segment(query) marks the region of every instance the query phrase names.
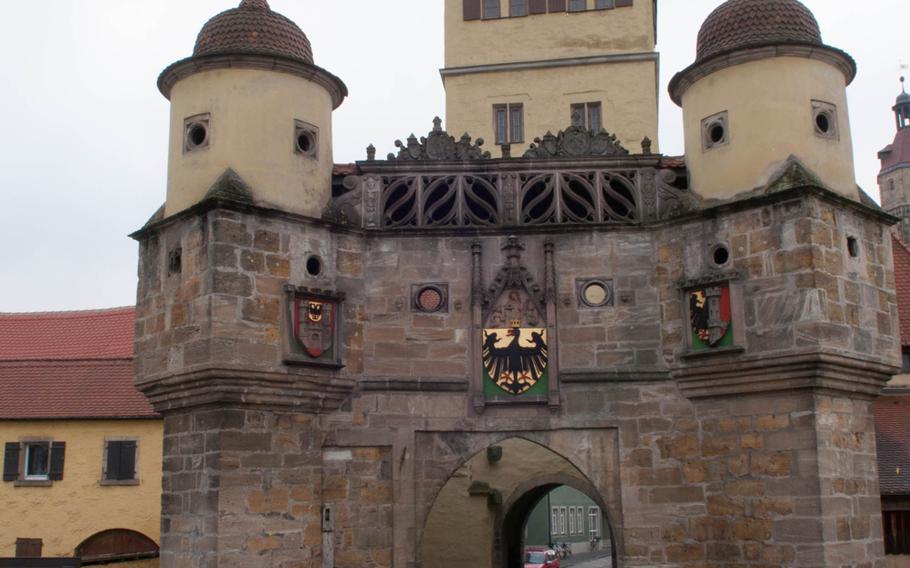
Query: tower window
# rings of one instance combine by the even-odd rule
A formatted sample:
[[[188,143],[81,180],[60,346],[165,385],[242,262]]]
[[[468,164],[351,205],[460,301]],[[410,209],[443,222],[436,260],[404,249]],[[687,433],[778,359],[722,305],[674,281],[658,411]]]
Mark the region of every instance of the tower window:
[[[838,139],[837,116],[835,105],[829,103],[818,101],[812,101],[813,118],[815,134],[821,138]]]
[[[602,128],[602,106],[600,102],[591,102],[589,103],[580,103],[571,105],[571,124],[574,126],[582,126],[594,132],[599,132]]]
[[[510,17],[516,17],[527,16],[528,14],[527,0],[510,0]]]
[[[729,144],[728,112],[726,111],[706,118],[702,122],[702,127],[703,149],[708,150],[719,146]]]
[[[483,0],[483,19],[493,19],[501,17],[500,4],[500,0]]]
[[[318,128],[302,121],[295,120],[294,139],[294,148],[296,153],[311,156],[316,156],[318,137]]]
[[[587,8],[587,0],[569,0],[568,11],[573,12],[585,11]]]
[[[207,113],[186,118],[184,124],[184,153],[194,152],[205,149],[209,147],[210,137],[210,115]]]
[[[523,117],[523,105],[520,103],[513,103],[509,104],[502,104],[493,106],[495,140],[497,144],[522,143],[524,138]]]

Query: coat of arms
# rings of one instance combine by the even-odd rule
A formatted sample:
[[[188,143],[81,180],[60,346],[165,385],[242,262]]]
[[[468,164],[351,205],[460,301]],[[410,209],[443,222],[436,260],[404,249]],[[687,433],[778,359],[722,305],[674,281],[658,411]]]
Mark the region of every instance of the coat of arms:
[[[335,318],[335,304],[328,301],[311,299],[303,297],[295,299],[295,309],[294,314],[295,318],[294,327],[295,336],[309,356],[317,359],[321,358],[332,349],[334,342]]]
[[[485,377],[507,394],[517,395],[526,393],[546,377],[548,361],[547,334],[545,328],[522,328],[517,326],[506,329],[484,329],[483,334],[483,346],[482,355]]]
[[[703,288],[689,291],[689,307],[692,336],[692,348],[698,350],[732,345],[732,323],[729,284],[719,286],[710,286]]]

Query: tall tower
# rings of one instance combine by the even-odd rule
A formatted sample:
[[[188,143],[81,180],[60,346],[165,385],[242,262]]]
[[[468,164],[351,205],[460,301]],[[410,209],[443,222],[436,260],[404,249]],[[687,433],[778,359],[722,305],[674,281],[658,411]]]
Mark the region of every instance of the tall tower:
[[[238,7],[215,15],[200,31],[192,56],[168,66],[158,79],[159,90],[171,101],[171,113],[166,216],[173,215],[201,201],[225,172],[251,189],[251,199],[258,204],[300,214],[319,215],[330,196],[332,157],[332,113],[341,103],[348,92],[340,79],[315,65],[309,40],[295,23],[270,9],[267,0],[243,0]]]
[[[648,0],[445,0],[445,67],[441,72],[446,92],[447,130],[454,133],[466,132],[487,142],[487,147],[510,142],[512,155],[520,155],[535,138],[578,122],[597,132],[603,128],[616,135],[626,148],[638,148],[643,138],[649,136],[657,150],[658,98],[658,55],[655,51],[656,35],[656,1]],[[495,157],[500,149],[490,148]]]
[[[856,75],[856,63],[847,53],[824,44],[815,16],[797,0],[728,0],[709,15],[698,34],[697,61],[674,77],[669,86],[672,99],[683,108],[686,157],[692,188],[707,198],[724,199],[765,186],[788,167],[788,162],[794,157],[826,187],[856,201],[859,197],[856,182],[846,95],[846,87]]]
[[[878,178],[882,203],[882,207],[888,212],[901,219],[900,230],[901,237],[905,243],[910,243],[910,97],[903,85],[906,78],[902,77],[902,92],[897,98],[894,108],[896,119],[897,132],[893,142],[878,153],[882,167]]]

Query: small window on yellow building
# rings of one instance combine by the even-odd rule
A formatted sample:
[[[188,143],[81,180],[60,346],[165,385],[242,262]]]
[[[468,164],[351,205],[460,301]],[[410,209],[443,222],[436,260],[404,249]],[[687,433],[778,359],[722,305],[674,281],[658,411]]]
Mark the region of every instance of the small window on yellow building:
[[[595,132],[599,132],[602,128],[602,106],[600,102],[583,103],[572,104],[570,113],[571,123],[574,126],[581,126]]]
[[[500,4],[500,0],[483,0],[483,19],[493,19],[501,17]]]
[[[524,139],[523,112],[523,105],[520,103],[512,103],[510,104],[501,104],[493,106],[494,129],[495,135],[495,143],[499,145],[504,144],[522,143]]]
[[[137,440],[108,440],[105,444],[105,454],[103,480],[106,484],[114,484],[128,482],[136,482],[136,460]]]

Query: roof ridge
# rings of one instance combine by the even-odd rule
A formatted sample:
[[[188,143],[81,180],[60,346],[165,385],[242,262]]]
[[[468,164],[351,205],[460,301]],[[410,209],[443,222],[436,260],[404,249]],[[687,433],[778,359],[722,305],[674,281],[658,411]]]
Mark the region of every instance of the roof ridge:
[[[80,310],[46,311],[24,312],[4,312],[0,311],[0,318],[7,319],[13,319],[29,317],[38,317],[47,318],[82,317],[96,315],[102,315],[120,313],[124,313],[128,311],[135,311],[135,306],[122,306],[118,307]]]

